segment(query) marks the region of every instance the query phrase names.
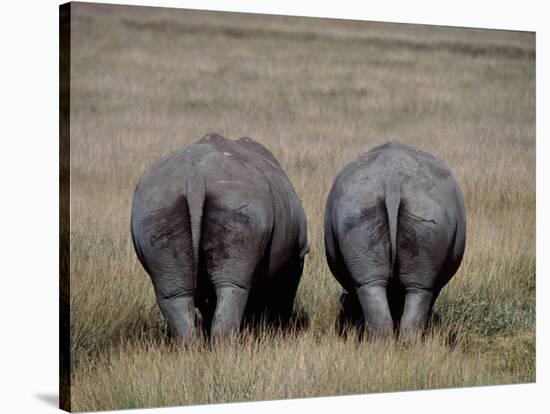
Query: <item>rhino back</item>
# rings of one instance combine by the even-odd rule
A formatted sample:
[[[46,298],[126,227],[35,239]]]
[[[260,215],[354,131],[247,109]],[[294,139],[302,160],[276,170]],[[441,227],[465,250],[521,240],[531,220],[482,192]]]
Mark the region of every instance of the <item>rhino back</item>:
[[[461,192],[455,179],[446,165],[431,155],[396,142],[389,142],[361,155],[346,165],[338,175],[329,194],[327,201],[325,221],[325,243],[329,265],[342,284],[347,287],[348,276],[343,275],[345,268],[339,252],[354,228],[370,223],[372,227],[369,234],[368,248],[390,253],[390,232],[388,226],[388,188],[395,188],[399,192],[397,209],[399,217],[397,219],[398,247],[413,254],[420,240],[405,237],[415,228],[419,236],[424,225],[437,226],[437,233],[442,239],[441,247],[451,244],[457,232],[465,233],[465,216]],[[463,252],[464,235],[459,242]],[[431,237],[430,231],[421,237]],[[462,255],[459,247],[457,257]]]
[[[159,233],[169,237],[181,238],[189,226],[185,215],[190,213],[186,201],[195,189],[188,184],[188,179],[193,173],[205,182],[206,194],[202,216],[202,228],[207,232],[201,243],[205,248],[216,249],[220,246],[208,246],[216,243],[216,234],[226,234],[231,231],[231,226],[243,226],[247,220],[256,227],[251,231],[265,233],[266,244],[270,242],[272,272],[300,248],[300,243],[305,244],[305,216],[295,192],[279,164],[267,149],[251,140],[255,144],[251,149],[250,142],[240,143],[215,134],[210,134],[188,147],[170,154],[152,165],[141,178],[136,188],[132,210],[132,232],[135,244],[147,245],[157,238]],[[259,152],[256,144],[263,148]]]
[[[265,185],[265,191],[262,196],[269,200],[269,206],[272,210],[273,224],[270,245],[269,273],[274,274],[286,262],[297,254],[303,255],[308,251],[306,228],[306,220],[304,212],[298,197],[294,189],[279,163],[267,148],[250,138],[245,137],[235,141],[227,139],[216,134],[210,134],[198,142],[209,144],[219,152],[231,158],[244,168],[243,174],[260,181]]]
[[[333,204],[343,198],[361,199],[383,194],[388,182],[397,180],[401,183],[402,193],[411,197],[422,196],[428,197],[446,205],[450,199],[454,200],[454,193],[458,185],[448,167],[442,162],[431,155],[397,142],[393,141],[374,148],[368,152],[363,154],[345,166],[336,178],[331,195]]]

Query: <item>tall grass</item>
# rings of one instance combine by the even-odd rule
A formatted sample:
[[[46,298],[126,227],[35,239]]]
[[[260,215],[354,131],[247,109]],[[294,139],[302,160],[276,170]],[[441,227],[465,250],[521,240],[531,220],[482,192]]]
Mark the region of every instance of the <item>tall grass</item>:
[[[71,322],[72,409],[83,410],[185,404],[527,382],[535,380],[535,93],[534,34],[526,33],[353,22],[81,4],[73,6],[71,72]],[[165,341],[166,326],[154,299],[151,283],[137,262],[129,235],[130,205],[136,182],[145,169],[159,157],[195,141],[212,130],[229,137],[251,136],[269,147],[280,162],[302,200],[306,212],[311,253],[307,257],[295,305],[309,316],[309,329],[289,335],[267,329],[243,333],[239,341],[212,349],[199,341],[182,350]],[[448,164],[464,191],[468,222],[467,247],[463,265],[436,302],[436,324],[424,340],[402,343],[393,341],[369,342],[338,338],[334,333],[339,287],[325,264],[323,238],[323,215],[327,192],[337,172],[355,156],[392,138],[434,154]]]
[[[93,407],[98,410],[119,407],[134,408],[147,406],[175,405],[184,402],[188,404],[352,394],[372,392],[480,385],[486,385],[497,374],[503,382],[517,382],[516,372],[504,369],[478,352],[466,352],[460,347],[450,348],[446,342],[446,332],[434,332],[424,340],[404,343],[387,340],[364,343],[353,337],[343,340],[332,333],[319,338],[312,331],[296,336],[283,336],[274,332],[265,331],[258,333],[247,332],[235,343],[222,344],[213,351],[202,342],[195,342],[184,350],[146,340],[124,343],[97,358],[95,366],[88,364],[84,367],[73,398],[78,402],[77,407]],[[80,386],[85,377],[86,386]]]

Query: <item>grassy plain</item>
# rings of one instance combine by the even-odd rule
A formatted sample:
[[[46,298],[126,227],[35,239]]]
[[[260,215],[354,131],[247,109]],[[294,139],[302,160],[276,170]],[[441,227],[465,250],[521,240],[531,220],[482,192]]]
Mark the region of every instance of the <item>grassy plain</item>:
[[[71,352],[72,410],[90,410],[203,403],[528,382],[535,381],[535,39],[530,33],[158,9],[75,4],[72,11],[71,44]],[[150,282],[135,256],[129,234],[130,207],[135,183],[147,167],[161,156],[194,142],[212,130],[229,137],[251,136],[266,145],[278,158],[302,200],[307,216],[311,252],[307,257],[296,306],[309,316],[309,328],[292,336],[266,330],[245,333],[238,343],[211,349],[199,341],[182,352],[164,340],[165,324],[157,307]],[[435,304],[440,322],[423,342],[361,342],[341,339],[333,332],[339,288],[325,263],[322,228],[325,198],[336,174],[350,159],[392,138],[439,156],[453,171],[465,194],[468,222],[467,251],[461,268]]]

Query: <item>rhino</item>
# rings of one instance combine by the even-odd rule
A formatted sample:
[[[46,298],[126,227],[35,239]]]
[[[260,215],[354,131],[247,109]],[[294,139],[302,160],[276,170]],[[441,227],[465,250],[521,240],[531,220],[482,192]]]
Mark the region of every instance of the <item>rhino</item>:
[[[131,217],[131,236],[138,259],[151,279],[158,304],[174,336],[185,343],[205,330],[212,339],[233,335],[240,329],[245,318],[259,319],[284,323],[290,321],[296,292],[302,273],[304,258],[309,250],[304,210],[290,182],[279,163],[267,148],[249,137],[232,140],[212,132],[190,146],[170,154],[152,165],[139,180],[133,198]]]
[[[369,336],[376,337],[396,334],[406,336],[424,332],[431,315],[433,306],[441,290],[458,270],[464,254],[466,237],[466,216],[463,195],[449,168],[441,161],[431,155],[395,141],[375,147],[347,164],[337,176],[328,195],[325,211],[325,251],[330,270],[343,289],[340,299],[341,310],[337,325],[340,334],[351,325],[362,325]]]

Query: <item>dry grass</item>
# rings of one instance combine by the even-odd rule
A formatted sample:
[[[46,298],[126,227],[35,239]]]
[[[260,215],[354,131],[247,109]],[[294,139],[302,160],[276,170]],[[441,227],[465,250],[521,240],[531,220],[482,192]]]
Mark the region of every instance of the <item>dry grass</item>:
[[[72,409],[87,410],[326,395],[535,381],[535,85],[534,34],[524,33],[230,14],[77,4],[73,9],[71,69],[71,293]],[[309,330],[286,336],[267,330],[246,334],[237,342],[213,350],[198,342],[187,349],[175,349],[163,339],[165,324],[156,305],[150,281],[135,258],[129,235],[130,204],[136,182],[147,166],[164,154],[189,144],[212,130],[233,138],[248,135],[264,143],[279,159],[305,205],[311,247],[296,303],[310,318]],[[322,219],[327,192],[337,172],[351,159],[378,144],[394,138],[442,158],[454,172],[465,194],[469,229],[466,255],[460,271],[444,290],[436,305],[440,323],[423,343],[361,343],[336,337],[333,331],[339,287],[330,274],[324,256]]]
[[[489,383],[495,375],[500,375],[503,382],[517,382],[516,372],[511,371],[503,375],[497,364],[478,353],[468,353],[459,347],[451,348],[445,343],[445,336],[437,331],[421,342],[397,343],[391,340],[366,343],[358,342],[355,338],[344,341],[329,332],[320,338],[312,331],[296,336],[284,336],[264,331],[259,334],[246,333],[236,344],[227,344],[213,351],[202,343],[196,343],[184,350],[145,340],[123,344],[98,357],[94,363],[82,368],[82,375],[88,378],[86,387],[77,387],[74,397],[80,406],[101,409],[116,407],[137,407],[221,402],[353,394],[371,392],[481,385]]]

